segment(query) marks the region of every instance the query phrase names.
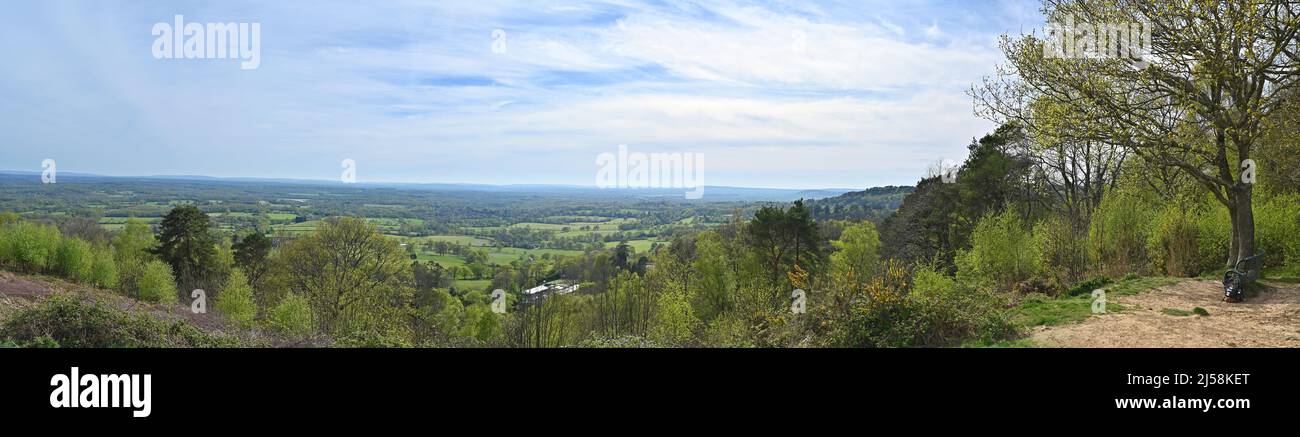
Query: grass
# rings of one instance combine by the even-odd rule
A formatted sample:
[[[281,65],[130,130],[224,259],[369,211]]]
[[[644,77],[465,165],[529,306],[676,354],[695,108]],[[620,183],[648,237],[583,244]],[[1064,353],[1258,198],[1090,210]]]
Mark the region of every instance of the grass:
[[[488,253],[488,264],[509,265],[511,262],[530,255],[537,259],[541,259],[544,255],[548,254],[552,257],[563,256],[574,256],[581,255],[583,251],[555,249],[528,249],[508,247],[504,248],[484,248]],[[445,267],[456,265],[465,265],[466,263],[462,256],[450,254],[441,255],[431,252],[420,252],[417,256],[417,260],[435,262]]]
[[[960,347],[967,348],[1036,348],[1040,346],[1028,338],[1018,338],[1020,339],[1003,340],[995,342],[976,341],[965,343]]]
[[[493,241],[487,238],[465,235],[431,235],[422,237],[400,237],[401,241],[408,244],[416,244],[418,248],[426,242],[430,242],[434,243],[441,242],[446,242],[464,246],[486,247],[492,245]]]
[[[459,290],[473,291],[476,290],[484,290],[491,285],[492,279],[483,279],[481,280],[459,280],[455,281],[455,287]]]
[[[1019,305],[1010,310],[1011,320],[1018,325],[1028,328],[1036,326],[1051,326],[1082,321],[1092,315],[1093,297],[1089,294],[1054,298],[1041,294],[1032,294],[1022,299]],[[1173,284],[1179,282],[1179,278],[1157,277],[1139,277],[1120,281],[1104,287],[1108,297],[1133,295],[1154,288]],[[1121,305],[1108,301],[1106,305],[1106,312],[1120,312],[1126,309]]]
[[[655,241],[647,239],[639,239],[635,240],[628,240],[627,242],[631,248],[633,248],[636,253],[644,254],[649,252]],[[621,242],[605,242],[605,248],[616,248]]]
[[[1262,275],[1264,279],[1277,282],[1290,283],[1300,283],[1300,265],[1293,265],[1291,266],[1284,266],[1265,268]]]
[[[1203,316],[1208,316],[1209,314],[1207,310],[1201,307],[1196,307],[1189,311],[1179,309],[1167,308],[1162,309],[1161,313],[1172,316],[1179,317],[1185,317],[1194,315]]]

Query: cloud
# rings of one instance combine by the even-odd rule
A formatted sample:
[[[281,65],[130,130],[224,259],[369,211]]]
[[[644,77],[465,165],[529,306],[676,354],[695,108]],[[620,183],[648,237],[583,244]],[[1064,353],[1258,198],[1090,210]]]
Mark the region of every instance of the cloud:
[[[924,31],[925,36],[930,39],[936,39],[942,37],[943,33],[939,26],[937,21],[934,21],[932,25],[926,28]]]
[[[927,164],[943,158],[961,160],[966,142],[993,127],[972,115],[965,89],[996,65],[995,35],[1029,14],[1022,3],[1003,1],[991,4],[800,1],[774,3],[707,0],[696,2],[583,1],[547,2],[482,0],[473,2],[399,2],[380,8],[345,1],[192,3],[81,7],[57,1],[18,5],[0,19],[0,45],[13,61],[0,65],[0,126],[18,147],[0,147],[0,162],[28,162],[59,154],[62,170],[114,174],[193,174],[337,178],[338,161],[348,156],[360,162],[362,178],[422,182],[591,183],[592,157],[622,143],[651,152],[661,149],[702,152],[714,157],[710,182],[735,185],[846,186],[915,182]],[[158,61],[149,56],[151,25],[177,13],[196,20],[262,22],[262,68],[248,73],[221,61]],[[493,52],[493,31],[505,31],[505,52]]]

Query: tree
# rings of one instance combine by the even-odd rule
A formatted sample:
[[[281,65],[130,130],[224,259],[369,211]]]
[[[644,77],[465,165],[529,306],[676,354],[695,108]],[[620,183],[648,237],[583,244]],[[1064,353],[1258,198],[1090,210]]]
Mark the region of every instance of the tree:
[[[93,245],[99,245],[108,244],[110,240],[110,235],[104,227],[100,225],[98,220],[94,218],[82,217],[74,217],[63,220],[59,225],[62,236],[79,238]]]
[[[31,222],[20,221],[5,226],[0,237],[0,257],[15,265],[26,272],[36,273],[51,270],[56,267],[56,259],[62,240],[58,229],[53,227]]]
[[[1071,139],[1119,146],[1148,163],[1179,169],[1202,185],[1231,215],[1231,240],[1227,264],[1255,254],[1255,229],[1252,203],[1253,185],[1243,172],[1275,113],[1286,110],[1282,97],[1300,81],[1300,56],[1295,52],[1300,25],[1300,4],[1283,0],[1247,0],[1227,2],[1188,0],[1154,2],[1131,0],[1046,0],[1044,10],[1048,19],[1060,22],[1069,17],[1079,23],[1145,23],[1152,35],[1141,56],[1062,58],[1049,56],[1042,39],[1031,35],[1015,39],[1005,38],[1002,47],[1010,65],[1000,69],[998,77],[973,90],[980,113],[996,120],[1016,120],[1033,126],[1043,120],[1027,110],[1029,102],[1050,99],[1083,122],[1068,135]]]
[[[105,289],[114,289],[118,286],[119,280],[119,274],[117,264],[114,259],[114,255],[110,247],[106,245],[92,246],[93,258],[93,262],[91,272],[91,285]]]
[[[748,242],[751,248],[761,261],[768,279],[767,285],[774,293],[768,298],[774,303],[780,300],[787,283],[786,276],[797,266],[805,270],[810,270],[821,263],[821,255],[816,224],[801,201],[796,201],[788,210],[777,207],[766,206],[757,211],[747,227]]]
[[[870,222],[863,222],[851,226],[845,229],[838,240],[831,243],[837,251],[831,255],[831,266],[836,277],[841,278],[846,286],[855,292],[862,290],[869,281],[880,273],[880,240],[874,225]]]
[[[314,332],[316,325],[310,303],[307,298],[296,294],[289,294],[282,299],[280,303],[269,311],[265,322],[271,329],[286,335],[300,338],[308,336]]]
[[[492,312],[490,308],[487,304],[476,304],[465,308],[465,317],[459,334],[464,337],[471,337],[484,342],[489,342],[500,338],[503,334],[500,316]]]
[[[138,282],[148,261],[153,260],[152,249],[155,243],[154,237],[147,224],[137,218],[130,218],[121,232],[115,237],[113,245],[118,274],[118,289],[124,293],[139,296]]]
[[[452,284],[452,279],[447,270],[437,263],[424,263],[417,261],[412,264],[413,278],[415,282],[415,287],[417,292],[425,292],[437,288],[449,288]]]
[[[271,250],[272,242],[266,235],[259,231],[253,231],[231,246],[234,250],[235,264],[245,272],[249,283],[256,289],[268,266],[267,258]]]
[[[181,289],[186,290],[197,288],[212,288],[219,274],[215,239],[210,231],[210,218],[196,207],[191,205],[184,205],[173,208],[162,220],[158,237],[159,245],[154,252],[172,267]]]
[[[55,259],[55,270],[63,277],[79,283],[91,283],[93,278],[94,255],[90,244],[78,238],[63,238],[57,251]]]
[[[712,231],[700,232],[695,241],[695,258],[692,262],[695,280],[692,284],[695,313],[705,322],[709,321],[733,307],[733,297],[737,284],[735,275],[728,262],[729,255],[725,247],[726,243],[721,235]]]
[[[326,219],[313,235],[292,241],[276,254],[274,263],[284,278],[288,291],[308,298],[317,323],[323,332],[338,334],[361,331],[379,332],[396,330],[405,320],[403,315],[411,300],[413,282],[409,260],[396,240],[386,238],[371,224],[360,218],[340,217]]]
[[[253,298],[253,292],[248,280],[241,268],[234,268],[231,272],[216,298],[214,305],[215,309],[224,314],[232,321],[240,326],[246,327],[250,325],[257,313],[257,308]]]
[[[653,318],[650,324],[649,337],[660,344],[671,345],[679,345],[685,343],[694,337],[694,331],[700,322],[695,316],[688,297],[682,291],[669,291],[671,292],[660,293],[655,300]]]

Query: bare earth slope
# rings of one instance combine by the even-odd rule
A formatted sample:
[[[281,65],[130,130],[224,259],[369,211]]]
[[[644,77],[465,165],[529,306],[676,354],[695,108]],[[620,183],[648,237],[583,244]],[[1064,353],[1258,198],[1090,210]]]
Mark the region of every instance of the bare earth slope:
[[[1267,288],[1242,303],[1230,304],[1221,301],[1222,285],[1211,280],[1191,280],[1129,296],[1110,297],[1110,302],[1121,304],[1125,310],[1090,317],[1081,323],[1048,327],[1037,327],[1030,337],[1036,344],[1051,347],[1181,347],[1300,347],[1300,284],[1263,283]],[[1208,310],[1209,316],[1180,316],[1163,313],[1164,309],[1190,311],[1197,306]]]

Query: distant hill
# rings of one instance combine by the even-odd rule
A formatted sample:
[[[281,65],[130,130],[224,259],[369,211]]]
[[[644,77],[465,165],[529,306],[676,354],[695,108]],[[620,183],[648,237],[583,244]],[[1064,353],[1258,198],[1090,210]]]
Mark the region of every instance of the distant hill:
[[[321,187],[333,189],[385,189],[450,193],[489,193],[550,196],[594,199],[686,201],[684,194],[692,188],[663,188],[601,189],[591,186],[548,184],[510,184],[502,185],[480,184],[436,183],[362,182],[350,185],[328,180],[227,177],[183,175],[109,176],[68,172],[60,172],[58,182],[70,184],[123,183],[182,183],[237,186],[274,186],[285,187],[298,186]],[[847,193],[851,189],[814,189],[705,186],[702,198],[694,202],[791,202],[796,200],[825,198]],[[0,170],[0,186],[11,184],[40,184],[40,172]]]
[[[916,189],[911,186],[886,186],[870,188],[862,191],[849,192],[837,196],[805,201],[805,205],[809,208],[814,219],[819,220],[850,220],[854,221],[869,220],[878,223],[898,209],[905,197]]]

